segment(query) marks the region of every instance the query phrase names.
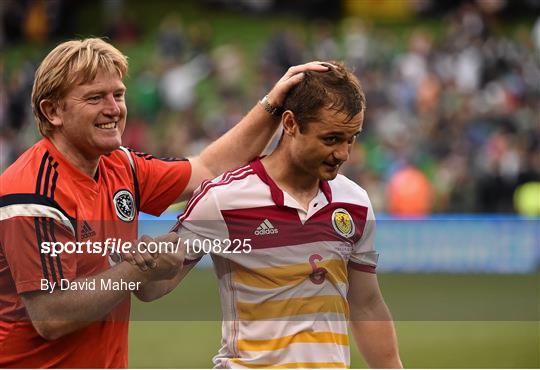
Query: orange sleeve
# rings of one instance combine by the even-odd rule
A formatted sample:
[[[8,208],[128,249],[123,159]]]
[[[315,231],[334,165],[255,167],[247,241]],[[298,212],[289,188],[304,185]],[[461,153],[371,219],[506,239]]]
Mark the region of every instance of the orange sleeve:
[[[50,218],[42,217],[14,217],[1,221],[0,242],[8,265],[18,293],[40,290],[42,279],[46,279],[49,283],[53,282],[60,283],[60,279],[74,280],[75,276],[77,260],[75,254],[60,253],[54,256],[42,248],[42,243],[58,241],[64,243],[74,240],[70,232],[61,224]]]
[[[132,152],[131,154],[135,164],[139,190],[140,202],[139,207],[141,211],[153,215],[158,216],[180,196],[186,187],[191,176],[191,164],[187,159],[179,160],[167,160],[159,159],[143,153]]]

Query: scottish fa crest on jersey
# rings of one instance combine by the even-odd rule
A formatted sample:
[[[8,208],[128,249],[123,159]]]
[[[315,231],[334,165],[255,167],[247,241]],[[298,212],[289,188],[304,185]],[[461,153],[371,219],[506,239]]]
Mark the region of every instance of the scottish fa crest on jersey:
[[[116,192],[113,198],[114,203],[117,216],[122,220],[126,222],[132,222],[135,216],[135,205],[133,196],[130,191],[124,189]]]
[[[337,233],[343,237],[348,238],[354,235],[355,229],[354,223],[350,214],[348,211],[342,208],[339,208],[333,211],[332,218],[332,223],[334,228]]]

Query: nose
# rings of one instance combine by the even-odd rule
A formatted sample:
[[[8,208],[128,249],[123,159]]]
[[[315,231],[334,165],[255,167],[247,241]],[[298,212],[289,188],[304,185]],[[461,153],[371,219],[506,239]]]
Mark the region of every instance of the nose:
[[[344,162],[348,160],[351,149],[351,144],[347,142],[343,143],[337,147],[333,154],[335,158],[336,159],[342,162]]]
[[[106,97],[105,102],[105,106],[103,110],[103,113],[108,116],[115,117],[115,116],[119,116],[121,111],[120,108],[119,104],[115,99],[113,95],[111,94]]]

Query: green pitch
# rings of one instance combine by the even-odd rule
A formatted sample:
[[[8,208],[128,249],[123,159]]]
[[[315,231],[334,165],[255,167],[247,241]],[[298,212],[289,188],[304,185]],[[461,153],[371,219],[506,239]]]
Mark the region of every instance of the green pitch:
[[[540,346],[539,299],[540,274],[519,276],[485,275],[384,275],[379,276],[384,295],[395,317],[402,359],[405,366],[415,368],[540,368]],[[130,368],[205,368],[212,367],[211,359],[219,347],[221,330],[219,303],[216,280],[211,270],[194,270],[173,293],[155,303],[143,303],[133,300],[132,321],[130,331]],[[351,356],[351,367],[367,367],[353,345]]]

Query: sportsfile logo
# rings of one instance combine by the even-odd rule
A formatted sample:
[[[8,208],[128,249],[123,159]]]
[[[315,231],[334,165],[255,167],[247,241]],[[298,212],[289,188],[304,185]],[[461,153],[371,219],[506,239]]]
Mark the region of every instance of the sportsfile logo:
[[[267,219],[265,219],[258,227],[255,231],[254,234],[258,236],[263,235],[277,234],[278,233],[278,229],[273,226],[271,222]]]

